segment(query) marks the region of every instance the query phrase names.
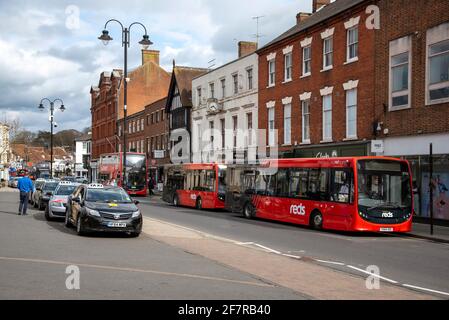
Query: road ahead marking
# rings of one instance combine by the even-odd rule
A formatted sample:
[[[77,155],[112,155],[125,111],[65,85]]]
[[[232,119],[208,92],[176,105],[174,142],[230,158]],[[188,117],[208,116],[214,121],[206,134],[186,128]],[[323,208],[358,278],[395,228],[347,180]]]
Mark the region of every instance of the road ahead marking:
[[[84,267],[89,268],[109,270],[142,273],[147,273],[168,276],[175,276],[179,277],[224,282],[247,285],[251,286],[266,287],[273,287],[275,286],[267,283],[260,283],[248,281],[237,280],[214,277],[210,276],[206,276],[191,274],[180,273],[159,271],[155,270],[149,270],[132,268],[124,267],[116,267],[100,265],[88,264],[69,262],[49,260],[35,259],[21,258],[7,257],[0,257],[0,260],[9,261],[27,262],[36,263],[46,264],[61,265],[75,265],[79,267]]]
[[[347,265],[347,267],[369,275],[386,281],[394,284],[398,284],[398,282],[379,275],[377,275],[362,269],[349,265]]]
[[[402,285],[405,287],[406,287],[419,290],[435,293],[443,295],[449,296],[449,293],[435,290],[425,288],[411,285],[405,284]]]

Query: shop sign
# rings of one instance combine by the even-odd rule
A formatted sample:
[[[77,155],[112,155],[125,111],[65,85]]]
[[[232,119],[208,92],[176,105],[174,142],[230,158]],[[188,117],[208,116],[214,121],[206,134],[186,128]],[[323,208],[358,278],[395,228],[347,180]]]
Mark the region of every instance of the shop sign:
[[[382,140],[372,140],[371,143],[371,152],[376,153],[384,153],[384,141]]]

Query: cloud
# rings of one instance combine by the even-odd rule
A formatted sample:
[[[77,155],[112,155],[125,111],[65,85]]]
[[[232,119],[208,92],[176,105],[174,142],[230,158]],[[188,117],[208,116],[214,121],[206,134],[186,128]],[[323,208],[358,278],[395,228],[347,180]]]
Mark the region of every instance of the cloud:
[[[52,0],[40,1],[18,0],[14,1],[0,1],[0,96],[0,115],[8,117],[19,117],[26,128],[32,130],[49,130],[47,114],[38,112],[37,105],[42,97],[62,97],[68,110],[64,113],[57,112],[58,131],[72,128],[81,129],[90,124],[90,100],[89,89],[92,84],[97,84],[101,72],[123,67],[123,51],[119,26],[111,24],[108,28],[114,40],[105,48],[97,38],[109,18],[116,18],[128,25],[135,20],[146,24],[151,40],[156,44],[152,47],[161,51],[161,64],[167,71],[171,71],[172,59],[178,64],[196,67],[207,67],[210,60],[215,59],[216,67],[237,57],[237,40],[251,40],[256,31],[256,22],[251,17],[258,15],[266,16],[260,20],[261,46],[295,24],[295,12],[310,10],[311,0],[237,0],[221,1],[199,0],[156,0],[152,1],[136,0],[119,1],[105,0],[90,1]],[[144,31],[138,26],[133,26],[131,33],[131,44],[128,63],[130,70],[141,63],[141,52],[138,43]],[[75,11],[67,9],[76,2]],[[79,16],[72,15],[79,12]]]

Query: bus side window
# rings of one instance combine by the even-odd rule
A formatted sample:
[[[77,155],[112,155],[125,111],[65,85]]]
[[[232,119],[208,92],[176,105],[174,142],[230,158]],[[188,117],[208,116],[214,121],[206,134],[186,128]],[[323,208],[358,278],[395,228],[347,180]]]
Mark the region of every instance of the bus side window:
[[[331,200],[337,202],[345,203],[349,203],[353,200],[351,195],[353,192],[352,176],[350,172],[351,171],[339,169],[333,169],[332,175],[331,186]]]
[[[289,195],[289,170],[287,169],[280,169],[277,173],[276,182],[276,186],[275,195],[281,197],[288,197]]]

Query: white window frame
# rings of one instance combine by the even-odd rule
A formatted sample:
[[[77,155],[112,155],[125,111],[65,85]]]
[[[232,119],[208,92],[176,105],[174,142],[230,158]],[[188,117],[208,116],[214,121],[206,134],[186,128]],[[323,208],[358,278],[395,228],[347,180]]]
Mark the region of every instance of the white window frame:
[[[254,72],[252,67],[246,69],[247,80],[248,90],[253,90],[254,88]]]
[[[389,111],[395,111],[407,109],[411,108],[411,90],[412,68],[412,40],[411,36],[407,36],[391,41],[389,45]],[[408,88],[404,90],[393,92],[393,69],[405,64],[406,63],[398,64],[393,66],[392,61],[395,56],[408,53]],[[408,103],[403,105],[393,106],[393,98],[408,95]]]
[[[221,80],[220,78],[221,89],[222,93],[221,91],[222,99],[224,99],[226,98],[226,80],[227,79],[223,78]]]
[[[329,70],[333,68],[333,36],[331,36],[324,39],[323,40],[323,67],[322,71],[324,71]],[[327,65],[326,64],[326,58],[328,55],[330,56],[331,64]],[[330,44],[330,48],[332,48],[328,51],[326,51],[326,43],[329,42]]]
[[[430,59],[435,56],[439,55],[446,54],[446,52],[440,53],[436,55],[430,56],[430,49],[432,46],[440,43],[449,40],[449,21],[441,24],[427,30],[426,39],[426,95],[426,106],[449,102],[449,98],[444,98],[436,100],[430,100],[430,91],[443,88],[449,86],[449,81],[446,81],[431,85],[430,82],[430,75],[431,71],[430,64]]]
[[[292,81],[292,53],[290,52],[284,55],[284,82],[287,82]]]
[[[320,142],[332,142],[333,137],[332,136],[332,101],[332,93],[321,96],[323,97],[322,98],[322,141]],[[330,117],[330,135],[326,137],[326,116],[329,115]],[[330,100],[330,106],[327,110],[326,108],[326,102],[329,98]]]
[[[311,64],[312,56],[312,47],[313,46],[309,45],[302,48],[302,77],[306,77],[311,75],[311,68],[312,62]],[[309,56],[307,60],[306,59],[305,51],[308,50],[309,52]],[[306,68],[306,63],[308,63],[309,67],[309,71],[307,72],[305,72]]]
[[[275,146],[276,141],[275,136],[276,127],[275,122],[275,111],[274,104],[273,106],[268,108],[268,117],[267,115],[268,123],[268,146]],[[272,123],[272,127],[271,125]]]
[[[284,104],[284,145],[291,145],[292,137],[292,130],[291,121],[292,113],[291,111],[292,107],[291,103],[287,103],[289,104]]]
[[[275,86],[276,78],[276,66],[275,59],[272,59],[268,61],[268,87],[272,87]]]
[[[349,63],[353,62],[358,61],[359,45],[359,30],[358,25],[354,26],[354,27],[347,29],[347,46],[346,63]],[[350,40],[350,34],[352,31],[356,31],[357,37],[355,41],[351,43]],[[350,58],[351,46],[355,46],[355,56]]]
[[[357,124],[358,126],[357,118],[358,98],[358,93],[357,88],[352,88],[348,90],[346,90],[346,139],[357,139],[358,134],[357,131]],[[352,135],[349,134],[349,114],[350,108],[354,108],[355,110],[355,123],[354,134]],[[355,95],[355,104],[353,104],[349,105],[349,98],[350,93],[354,93]]]
[[[302,123],[302,143],[305,144],[309,144],[311,143],[310,134],[310,106],[311,100],[310,98],[301,101],[301,105]],[[306,127],[305,125],[306,121],[306,116],[307,118],[307,135],[306,132]],[[307,112],[305,112],[305,106],[307,106]],[[306,139],[306,134],[308,137],[308,139]]]
[[[238,75],[239,74],[235,73],[233,75],[232,73],[233,85],[233,94],[235,95],[239,93],[239,86]]]
[[[211,99],[214,99],[215,97],[215,84],[216,83],[213,82],[209,83],[209,92],[210,90],[209,94]]]

